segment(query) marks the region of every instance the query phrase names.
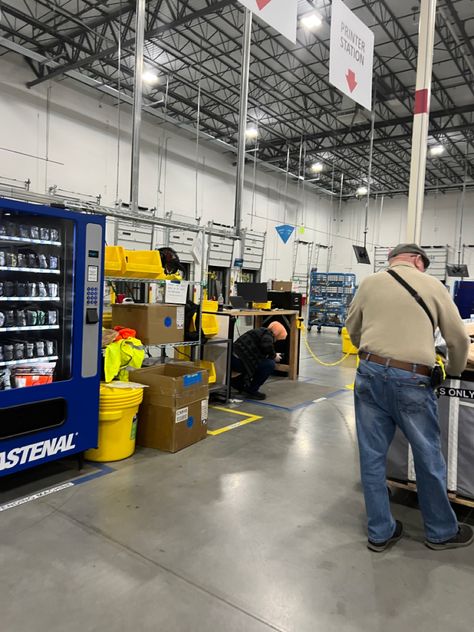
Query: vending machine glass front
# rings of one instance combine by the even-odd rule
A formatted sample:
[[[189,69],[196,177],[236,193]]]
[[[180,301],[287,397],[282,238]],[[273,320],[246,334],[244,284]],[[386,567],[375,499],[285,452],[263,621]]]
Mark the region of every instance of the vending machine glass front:
[[[0,210],[0,390],[40,387],[51,383],[70,379],[72,368],[72,330],[74,289],[74,249],[75,233],[73,221],[48,216]]]

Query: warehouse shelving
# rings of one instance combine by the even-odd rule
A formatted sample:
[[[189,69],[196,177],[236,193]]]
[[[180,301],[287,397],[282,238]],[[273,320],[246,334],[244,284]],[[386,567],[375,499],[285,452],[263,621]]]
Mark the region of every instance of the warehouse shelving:
[[[355,293],[355,275],[344,273],[321,273],[313,269],[310,278],[310,293],[308,315],[308,331],[311,331],[312,326],[316,326],[318,331],[321,332],[322,327],[337,327],[340,335],[346,319],[348,307]]]

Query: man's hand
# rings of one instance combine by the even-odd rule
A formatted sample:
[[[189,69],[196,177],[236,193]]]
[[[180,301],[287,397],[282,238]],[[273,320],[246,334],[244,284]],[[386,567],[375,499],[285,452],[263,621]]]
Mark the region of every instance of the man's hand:
[[[280,363],[282,359],[282,354],[280,353],[276,353],[275,360],[276,363]]]

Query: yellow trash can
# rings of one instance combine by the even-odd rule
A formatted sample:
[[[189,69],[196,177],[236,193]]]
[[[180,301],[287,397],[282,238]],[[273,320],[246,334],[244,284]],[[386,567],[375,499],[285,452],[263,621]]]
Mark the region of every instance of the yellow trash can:
[[[351,354],[356,355],[358,352],[358,348],[353,345],[348,332],[347,328],[343,327],[341,332],[342,340],[342,354]]]
[[[143,399],[143,388],[131,385],[127,388],[118,388],[101,384],[100,389],[98,448],[85,451],[85,458],[91,461],[101,462],[116,461],[124,459],[134,454],[137,428],[137,415],[139,407]]]

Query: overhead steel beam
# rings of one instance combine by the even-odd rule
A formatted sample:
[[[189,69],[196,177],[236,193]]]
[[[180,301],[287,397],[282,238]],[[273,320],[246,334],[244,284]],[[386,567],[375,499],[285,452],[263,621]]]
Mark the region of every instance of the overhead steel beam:
[[[152,29],[145,32],[145,40],[149,40],[162,34],[169,30],[175,29],[207,15],[215,12],[235,3],[235,0],[220,0],[200,10],[191,12],[190,14],[172,22]],[[117,52],[117,45],[113,45],[86,57],[82,58],[76,62],[65,65],[48,74],[41,78],[28,83],[28,87],[32,87],[46,81],[62,75],[71,70],[75,70],[88,65],[100,59],[113,55]],[[122,50],[126,49],[133,46],[134,38],[129,38],[122,43]]]

